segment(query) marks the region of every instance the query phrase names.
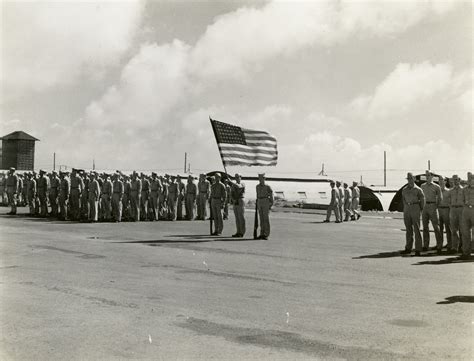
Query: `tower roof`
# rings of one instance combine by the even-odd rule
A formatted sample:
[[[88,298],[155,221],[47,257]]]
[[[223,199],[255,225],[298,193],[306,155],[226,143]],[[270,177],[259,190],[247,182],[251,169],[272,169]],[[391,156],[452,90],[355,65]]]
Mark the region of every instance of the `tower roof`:
[[[27,140],[38,141],[40,140],[22,131],[16,131],[6,135],[1,138],[0,139],[5,140]]]

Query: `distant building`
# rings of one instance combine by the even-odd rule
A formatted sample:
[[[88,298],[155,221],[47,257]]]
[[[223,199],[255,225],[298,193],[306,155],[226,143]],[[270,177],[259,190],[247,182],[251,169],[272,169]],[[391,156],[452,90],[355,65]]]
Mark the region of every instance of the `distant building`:
[[[18,170],[34,170],[35,144],[38,139],[22,131],[16,131],[2,137],[1,162],[1,169],[7,169],[14,166]]]

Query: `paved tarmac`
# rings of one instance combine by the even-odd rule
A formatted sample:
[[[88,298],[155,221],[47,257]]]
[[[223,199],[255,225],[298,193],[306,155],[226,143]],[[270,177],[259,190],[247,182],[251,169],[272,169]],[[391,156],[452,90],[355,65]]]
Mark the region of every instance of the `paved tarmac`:
[[[223,237],[209,237],[209,222],[157,222],[85,224],[6,215],[8,208],[0,208],[0,296],[0,360],[11,360],[373,360],[469,360],[473,358],[473,263],[444,254],[439,256],[431,252],[422,257],[400,256],[398,252],[404,245],[403,222],[398,215],[364,213],[360,221],[341,224],[324,224],[322,214],[272,212],[272,233],[268,241],[252,239],[253,212],[247,211],[248,238],[236,239],[229,237],[235,231],[233,219],[226,221]]]

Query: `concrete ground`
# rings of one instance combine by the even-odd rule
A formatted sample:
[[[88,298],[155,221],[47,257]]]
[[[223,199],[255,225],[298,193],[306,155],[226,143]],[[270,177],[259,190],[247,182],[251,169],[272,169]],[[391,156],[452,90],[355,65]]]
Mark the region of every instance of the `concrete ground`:
[[[365,213],[359,221],[340,224],[323,224],[323,213],[271,213],[272,233],[268,241],[252,240],[253,212],[247,211],[248,238],[238,239],[228,237],[235,231],[233,218],[225,222],[224,237],[209,237],[209,222],[158,222],[85,224],[6,215],[8,208],[0,208],[0,328],[0,360],[306,360],[471,360],[473,356],[473,263],[444,254],[439,256],[431,252],[421,257],[400,256],[398,252],[404,245],[403,222],[398,215]]]

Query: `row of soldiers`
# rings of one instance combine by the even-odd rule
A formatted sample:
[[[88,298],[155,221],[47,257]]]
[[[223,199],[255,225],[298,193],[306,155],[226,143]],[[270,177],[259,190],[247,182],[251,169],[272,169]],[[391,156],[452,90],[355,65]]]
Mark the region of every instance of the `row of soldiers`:
[[[38,174],[34,172],[17,175],[14,168],[10,168],[8,176],[2,184],[6,192],[11,210],[8,214],[13,215],[17,213],[18,194],[27,202],[31,216],[45,217],[49,216],[64,220],[97,222],[98,221],[111,221],[120,222],[124,220],[132,221],[183,220],[206,220],[208,204],[216,228],[212,235],[220,235],[223,230],[223,220],[228,218],[229,204],[233,204],[237,230],[233,237],[243,237],[246,231],[244,214],[245,202],[245,187],[239,174],[235,174],[235,182],[228,178],[221,183],[221,175],[217,173],[209,182],[205,174],[200,174],[198,184],[190,174],[185,184],[179,176],[159,176],[154,172],[149,176],[135,172],[129,176],[118,171],[113,174],[90,172],[73,169],[71,173],[53,171],[49,174],[41,169]],[[261,223],[260,238],[267,239],[270,233],[269,211],[273,203],[273,193],[270,187],[265,184],[265,175],[259,174],[260,183],[257,187],[257,202]],[[193,214],[197,208],[197,217]]]
[[[357,220],[361,218],[361,216],[358,210],[360,199],[360,190],[357,182],[354,181],[351,187],[346,183],[330,181],[331,191],[331,199],[327,210],[327,214],[324,223],[329,223],[331,215],[334,211],[335,217],[335,223],[340,223],[351,220]],[[343,189],[341,186],[343,184]]]
[[[133,172],[130,176],[117,171],[113,174],[90,172],[74,169],[70,173],[53,171],[49,173],[43,170],[19,175],[11,167],[8,177],[3,179],[1,193],[6,192],[8,201],[12,208],[10,214],[16,214],[16,208],[17,204],[29,205],[30,215],[42,217],[51,216],[62,220],[105,221],[114,221],[119,222],[123,220],[133,221],[158,220],[204,220],[207,216],[207,205],[211,192],[211,185],[204,174],[200,175],[199,181],[196,185],[193,176],[189,176],[185,185],[180,176],[158,176],[155,172],[149,176]],[[229,199],[225,198],[224,219],[228,217],[228,207]],[[194,216],[197,209],[197,217]]]
[[[413,246],[413,237],[415,241],[415,255],[420,256],[422,251],[428,251],[430,242],[429,231],[429,223],[431,222],[435,233],[437,254],[441,254],[443,246],[443,233],[446,228],[447,250],[449,254],[462,253],[461,259],[469,259],[471,254],[472,246],[474,219],[474,177],[470,171],[467,175],[467,185],[463,188],[460,177],[456,174],[450,179],[451,188],[446,187],[447,179],[439,178],[439,185],[433,182],[433,174],[426,170],[426,182],[419,187],[415,183],[415,176],[411,173],[407,174],[407,185],[403,188],[402,193],[404,216],[404,221],[406,228],[406,245],[402,254],[411,254]],[[422,220],[423,230],[423,239],[420,230],[420,215]]]

